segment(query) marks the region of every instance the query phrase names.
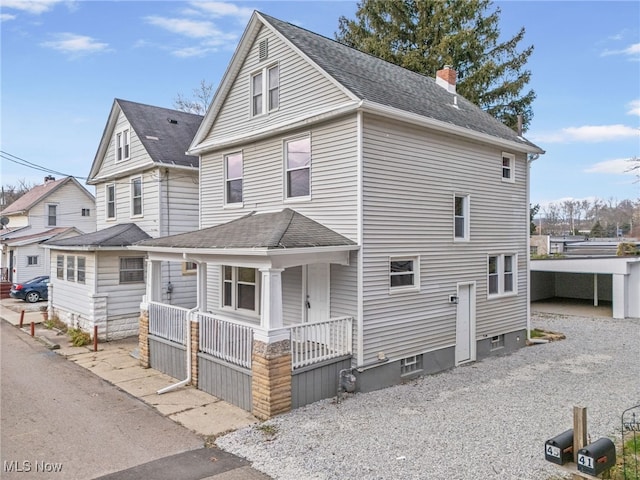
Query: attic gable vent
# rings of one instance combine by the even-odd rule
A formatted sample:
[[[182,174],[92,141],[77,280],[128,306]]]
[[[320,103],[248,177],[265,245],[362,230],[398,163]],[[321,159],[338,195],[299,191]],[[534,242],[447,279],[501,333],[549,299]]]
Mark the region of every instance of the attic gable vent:
[[[268,40],[266,39],[259,43],[259,60],[261,61],[267,59],[268,55]]]

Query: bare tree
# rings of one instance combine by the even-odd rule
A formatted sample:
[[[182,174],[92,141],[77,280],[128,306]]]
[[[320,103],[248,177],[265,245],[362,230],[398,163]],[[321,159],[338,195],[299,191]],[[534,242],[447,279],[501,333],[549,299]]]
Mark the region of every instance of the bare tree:
[[[174,108],[181,111],[202,115],[206,113],[213,96],[213,84],[206,82],[203,78],[198,87],[193,89],[193,99],[187,98],[179,92],[174,100]]]
[[[23,179],[19,179],[17,185],[2,185],[0,192],[0,210],[2,210],[10,205],[19,198],[34,187],[35,185],[30,183]]]

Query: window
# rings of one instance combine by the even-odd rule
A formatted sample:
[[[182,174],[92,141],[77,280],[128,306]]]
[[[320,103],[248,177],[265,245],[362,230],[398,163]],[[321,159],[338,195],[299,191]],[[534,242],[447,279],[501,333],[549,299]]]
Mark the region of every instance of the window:
[[[508,254],[503,254],[499,255],[492,255],[488,257],[488,296],[506,295],[516,293],[515,272],[516,274],[516,255]]]
[[[131,216],[140,216],[143,214],[142,197],[142,177],[136,177],[131,180]]]
[[[64,279],[64,255],[57,255],[56,260],[56,275],[58,279]]]
[[[115,184],[106,185],[106,209],[107,219],[115,219],[116,217],[115,191]]]
[[[129,283],[137,283],[144,282],[144,257],[120,257],[120,265],[119,280],[120,284]]]
[[[423,369],[423,356],[422,354],[401,359],[400,363],[401,371],[401,375],[405,375],[420,371]]]
[[[86,261],[86,257],[81,256],[77,256],[77,282],[83,284],[85,284]]]
[[[503,153],[502,156],[502,181],[514,183],[515,179],[514,172],[514,168],[515,156],[511,154]]]
[[[243,157],[241,152],[236,153],[225,156],[225,183],[226,197],[225,202],[226,204],[241,203],[243,199]]]
[[[196,274],[197,272],[197,264],[194,262],[183,262],[182,267],[182,273],[183,275]]]
[[[129,130],[125,130],[116,134],[116,161],[124,160],[129,158]]]
[[[57,205],[47,205],[47,225],[50,226],[56,226],[57,222]]]
[[[418,257],[406,257],[402,258],[391,258],[389,265],[389,285],[391,291],[403,291],[408,289],[413,290],[417,290],[419,287],[419,262]]]
[[[66,277],[67,281],[75,281],[75,256],[67,256],[66,267]]]
[[[276,110],[279,106],[279,69],[278,64],[265,68],[251,77],[252,116],[257,116],[269,111]]]
[[[31,266],[34,265],[38,265],[38,257],[37,255],[35,256],[27,256],[27,265]]]
[[[491,339],[491,345],[490,349],[491,351],[496,350],[503,348],[504,348],[505,343],[504,334],[500,334],[502,335],[493,336]]]
[[[81,211],[81,215],[84,217],[89,217],[90,215],[90,209],[88,208],[82,208]]]
[[[454,198],[454,240],[469,240],[469,197],[456,195]]]
[[[310,174],[311,152],[310,138],[307,137],[299,139],[291,140],[285,142],[286,188],[286,198],[307,197],[310,195]]]
[[[223,266],[223,307],[231,308],[235,310],[247,310],[257,312],[259,303],[258,286],[258,275],[256,270],[251,268]]]

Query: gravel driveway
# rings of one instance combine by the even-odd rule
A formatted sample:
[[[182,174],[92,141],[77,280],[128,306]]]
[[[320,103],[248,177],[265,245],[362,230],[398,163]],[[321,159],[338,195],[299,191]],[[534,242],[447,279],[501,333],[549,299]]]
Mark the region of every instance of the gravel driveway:
[[[619,434],[622,410],[640,404],[640,320],[621,320],[540,314],[532,316],[532,326],[565,333],[566,340],[523,348],[513,354],[488,359],[401,385],[370,393],[351,396],[340,403],[330,399],[279,416],[261,425],[239,430],[218,439],[218,446],[253,462],[254,467],[279,480],[350,479],[520,479],[543,480],[562,473],[558,468],[544,460],[544,441],[571,427],[573,406],[587,407],[588,430],[592,439]]]

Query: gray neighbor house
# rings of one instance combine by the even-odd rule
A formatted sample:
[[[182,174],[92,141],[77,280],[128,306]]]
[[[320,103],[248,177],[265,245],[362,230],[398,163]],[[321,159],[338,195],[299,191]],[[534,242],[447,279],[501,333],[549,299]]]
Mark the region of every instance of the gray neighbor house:
[[[370,391],[523,347],[528,336],[529,162],[545,152],[456,93],[456,71],[446,67],[433,79],[407,70],[259,12],[254,12],[211,104],[187,152],[200,158],[200,230],[144,240],[128,248],[147,254],[147,291],[141,307],[140,336],[141,361],[246,409],[261,419],[334,395],[339,390]],[[161,263],[167,261],[197,265],[197,303],[192,309],[174,307],[162,299]]]

